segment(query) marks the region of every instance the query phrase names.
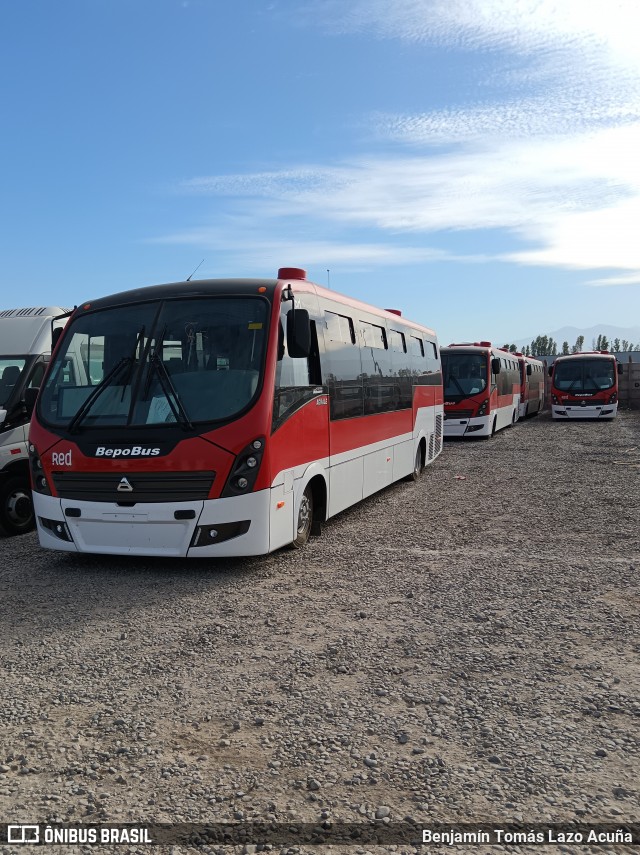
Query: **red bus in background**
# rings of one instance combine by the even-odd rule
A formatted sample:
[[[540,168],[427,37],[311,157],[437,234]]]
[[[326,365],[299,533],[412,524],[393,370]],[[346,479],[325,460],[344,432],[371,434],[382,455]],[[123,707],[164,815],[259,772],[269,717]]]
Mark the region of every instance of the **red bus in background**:
[[[515,355],[519,364],[521,390],[519,406],[519,419],[539,413],[544,407],[545,389],[545,367],[542,361],[518,352]]]
[[[75,309],[55,350],[33,416],[29,440],[35,511],[41,546],[53,549],[97,553],[202,557],[264,554],[289,544],[300,546],[330,517],[401,478],[417,478],[442,450],[443,408],[441,364],[436,333],[395,313],[354,300],[309,282],[303,269],[283,268],[276,280],[250,279],[189,281],[132,290],[87,303]]]
[[[493,346],[488,340],[472,343],[454,344],[441,349],[444,389],[445,437],[490,437],[503,428],[515,423],[519,417],[520,391],[521,387],[519,362],[515,354]]]
[[[622,373],[622,365],[618,363],[614,355],[606,351],[593,351],[557,357],[549,368],[549,373],[552,378],[551,393],[552,419],[613,419],[617,415],[618,403],[618,375]]]

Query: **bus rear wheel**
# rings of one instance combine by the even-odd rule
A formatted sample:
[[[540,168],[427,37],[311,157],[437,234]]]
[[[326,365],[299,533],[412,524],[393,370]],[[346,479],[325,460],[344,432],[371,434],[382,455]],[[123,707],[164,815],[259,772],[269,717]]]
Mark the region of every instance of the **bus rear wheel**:
[[[419,481],[423,473],[424,468],[422,448],[422,445],[419,445],[416,451],[416,455],[414,463],[414,467],[412,472],[408,480],[415,482]]]
[[[35,521],[30,489],[27,481],[13,476],[0,485],[0,525],[7,535],[16,535],[28,532],[34,527]]]
[[[310,536],[313,522],[313,494],[310,486],[308,485],[303,493],[300,505],[297,524],[296,537],[292,543],[292,548],[297,549],[304,547],[308,541]]]

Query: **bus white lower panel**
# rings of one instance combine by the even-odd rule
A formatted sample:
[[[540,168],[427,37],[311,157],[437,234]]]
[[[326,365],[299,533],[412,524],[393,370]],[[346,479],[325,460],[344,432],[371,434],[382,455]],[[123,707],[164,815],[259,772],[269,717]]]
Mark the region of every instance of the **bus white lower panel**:
[[[364,456],[364,472],[363,489],[362,493],[363,497],[367,497],[391,484],[393,479],[393,470],[394,446],[389,446],[380,450]]]
[[[618,403],[593,406],[574,406],[552,405],[552,419],[613,419],[617,414]]]
[[[360,501],[363,497],[364,465],[364,455],[360,457],[332,466],[330,470],[329,509],[328,516],[332,516]]]
[[[392,480],[396,481],[406,476],[412,472],[415,460],[416,444],[413,440],[400,443],[393,448],[393,467]],[[429,463],[429,459],[425,459],[425,465]]]
[[[51,549],[102,554],[179,557],[222,557],[264,554],[269,552],[271,491],[266,490],[244,496],[198,502],[162,503],[139,503],[131,508],[121,508],[116,505],[54,498],[34,493],[34,504],[38,522],[38,535],[42,546]],[[213,542],[225,529],[236,524],[247,530],[219,543]],[[284,527],[292,530],[292,501],[286,501],[281,511],[291,519]],[[175,513],[194,511],[193,519],[175,519]],[[65,509],[72,507],[81,515],[71,517],[65,516]],[[199,532],[196,546],[191,545],[196,535],[196,528]],[[62,526],[61,536],[56,534],[56,525]],[[274,506],[279,499],[274,495]],[[65,530],[71,539],[65,539]]]

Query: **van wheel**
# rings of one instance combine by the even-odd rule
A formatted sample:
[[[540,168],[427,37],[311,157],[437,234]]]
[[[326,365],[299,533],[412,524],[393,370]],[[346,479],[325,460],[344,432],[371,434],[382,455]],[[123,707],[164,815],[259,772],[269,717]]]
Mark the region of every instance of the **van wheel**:
[[[0,485],[0,523],[7,535],[18,535],[29,531],[34,528],[35,520],[30,488],[26,480],[18,477],[8,479]]]
[[[298,549],[305,546],[310,537],[313,521],[313,495],[310,486],[307,486],[303,494],[300,505],[298,517],[296,537],[292,543],[293,548]]]

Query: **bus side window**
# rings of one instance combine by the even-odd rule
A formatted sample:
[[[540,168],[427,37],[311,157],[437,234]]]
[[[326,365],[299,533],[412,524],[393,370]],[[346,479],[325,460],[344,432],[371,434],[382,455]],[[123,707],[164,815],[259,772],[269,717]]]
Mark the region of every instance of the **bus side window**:
[[[355,330],[354,319],[325,309],[324,313],[325,331],[325,350],[324,359],[326,367],[325,381],[329,388],[330,410],[330,419],[337,420],[360,416],[363,414],[363,387],[360,345]]]
[[[311,338],[311,350],[308,357],[290,357],[287,351],[286,336],[286,317],[287,313],[284,309],[280,317],[278,333],[278,348],[276,372],[276,388],[320,385],[322,381],[321,375],[317,331],[315,320],[310,320]]]

